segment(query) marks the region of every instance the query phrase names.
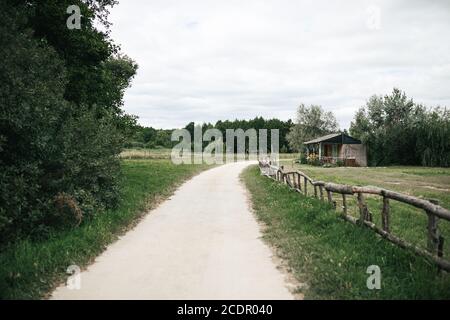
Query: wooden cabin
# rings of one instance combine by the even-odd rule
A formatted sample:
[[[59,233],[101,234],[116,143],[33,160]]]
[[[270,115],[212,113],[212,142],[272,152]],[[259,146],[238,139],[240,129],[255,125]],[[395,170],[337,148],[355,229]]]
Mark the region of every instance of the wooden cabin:
[[[345,166],[367,166],[367,155],[366,146],[359,140],[343,133],[336,133],[327,135],[305,142],[304,143],[308,157],[312,153],[316,154],[322,163],[336,164],[340,161]]]

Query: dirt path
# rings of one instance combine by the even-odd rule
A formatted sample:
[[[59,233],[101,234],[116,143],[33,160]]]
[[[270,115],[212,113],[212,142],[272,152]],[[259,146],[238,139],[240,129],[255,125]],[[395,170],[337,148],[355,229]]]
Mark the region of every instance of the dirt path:
[[[81,290],[70,290],[63,286],[56,289],[52,296],[53,299],[293,299],[286,286],[285,277],[276,267],[272,259],[272,252],[260,239],[261,234],[257,222],[248,207],[248,201],[245,190],[239,180],[239,174],[249,163],[240,162],[221,166],[204,172],[182,185],[173,196],[147,215],[137,226],[112,245],[85,271],[81,273]]]

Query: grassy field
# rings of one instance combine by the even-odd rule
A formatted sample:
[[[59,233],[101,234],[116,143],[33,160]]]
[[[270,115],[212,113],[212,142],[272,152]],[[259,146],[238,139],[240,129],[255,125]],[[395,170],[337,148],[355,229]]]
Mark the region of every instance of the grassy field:
[[[307,197],[290,190],[286,186],[260,175],[259,170],[256,166],[252,166],[241,175],[251,194],[253,206],[258,218],[268,226],[264,230],[264,238],[275,247],[281,257],[285,258],[297,279],[306,285],[299,289],[307,299],[450,299],[450,276],[446,273],[438,274],[437,269],[426,260],[398,247],[379,237],[369,229],[355,226],[339,218],[337,213],[327,204],[311,197]],[[366,285],[368,275],[366,271],[369,265],[378,265],[381,270],[381,290],[369,290]],[[310,171],[311,176],[319,178]],[[398,168],[393,171],[407,169]],[[323,172],[324,177],[330,177]],[[323,169],[313,168],[318,171]]]
[[[290,161],[283,161],[279,162],[287,169],[290,168],[302,171],[314,179],[346,184],[359,185],[370,185],[377,186],[428,199],[431,198],[439,200],[441,205],[450,209],[450,168],[405,167],[400,166],[396,167],[333,167],[329,168],[306,165],[294,164]]]
[[[158,149],[147,149],[141,148],[143,149],[127,149],[123,151],[119,156],[123,159],[171,159],[171,149],[162,148]],[[298,158],[298,154],[287,153],[283,153],[279,155],[279,159],[285,159],[290,161]]]
[[[87,265],[123,232],[132,227],[147,210],[171,194],[180,183],[195,174],[209,167],[201,165],[173,165],[169,160],[129,160],[123,162],[124,177],[122,183],[122,199],[119,207],[95,216],[92,220],[84,222],[80,227],[68,231],[55,233],[47,240],[39,242],[24,240],[7,249],[0,253],[0,299],[35,299],[44,297],[56,284],[64,280],[67,276],[65,272],[68,266],[74,264],[82,267]]]
[[[379,167],[373,168],[339,167],[328,168],[294,164],[288,161],[282,162],[286,170],[294,169],[302,171],[315,180],[362,186],[369,185],[381,187],[426,199],[437,199],[441,206],[450,209],[450,168],[399,167]],[[422,210],[391,200],[391,232],[425,249],[427,241],[426,235],[427,217]],[[382,201],[381,197],[366,195],[366,202],[376,224],[381,226],[381,215]],[[444,256],[450,259],[450,221],[441,220],[439,226],[441,233],[444,238]],[[350,209],[349,213],[354,216],[360,216],[356,203],[356,196],[347,198]],[[337,202],[338,211],[342,204],[342,198],[335,194],[334,198]]]
[[[123,159],[170,159],[171,157],[171,149],[163,148],[159,148],[161,149],[127,149],[123,151],[119,156]]]

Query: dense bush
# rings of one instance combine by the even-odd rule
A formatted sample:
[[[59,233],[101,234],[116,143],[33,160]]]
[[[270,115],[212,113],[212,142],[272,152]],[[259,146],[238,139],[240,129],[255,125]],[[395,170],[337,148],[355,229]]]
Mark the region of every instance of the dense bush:
[[[310,153],[306,158],[307,164],[315,166],[321,166],[322,164],[321,160],[320,159],[318,154],[314,153]]]
[[[412,99],[408,99],[405,93],[395,88],[391,95],[371,97],[365,106],[357,112],[350,126],[350,133],[357,138],[361,139],[368,147],[368,160],[371,165],[401,165],[450,166],[450,111],[444,108],[429,109],[419,104],[414,103]]]
[[[441,108],[435,108],[425,113],[417,125],[417,136],[416,149],[420,156],[421,163],[425,166],[437,166],[450,167],[450,110]]]
[[[307,156],[306,152],[302,152],[300,153],[299,162],[301,164],[307,164]]]
[[[137,68],[130,59],[120,56],[106,34],[98,32],[91,24],[95,16],[105,16],[97,5],[106,1],[88,1],[86,5],[80,1],[70,1],[81,6],[83,14],[83,30],[67,30],[64,10],[70,4],[66,1],[53,2],[27,1],[27,5],[21,5],[21,0],[0,2],[0,55],[2,59],[0,66],[0,161],[0,245],[24,236],[43,237],[53,228],[63,228],[77,225],[96,210],[115,205],[118,199],[119,160],[117,156],[134,119],[124,114],[121,110],[123,92],[128,85]]]

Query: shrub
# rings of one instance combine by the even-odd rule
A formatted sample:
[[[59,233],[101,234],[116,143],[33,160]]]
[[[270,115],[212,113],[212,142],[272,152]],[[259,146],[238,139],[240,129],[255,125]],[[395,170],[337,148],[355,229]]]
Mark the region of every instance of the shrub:
[[[71,196],[67,194],[63,193],[58,193],[54,199],[54,205],[56,210],[55,221],[56,226],[71,227],[78,226],[81,222],[83,218],[83,214],[76,200]]]
[[[306,154],[302,152],[301,154],[300,152],[300,157],[299,162],[302,164],[306,164],[307,162],[307,158]]]
[[[307,157],[307,163],[314,166],[320,166],[322,164],[318,155],[319,154],[314,153],[310,153]]]

